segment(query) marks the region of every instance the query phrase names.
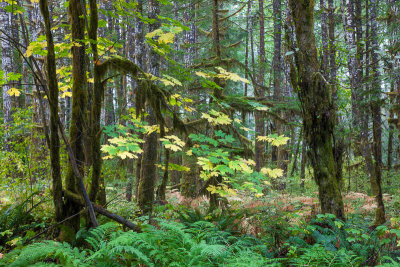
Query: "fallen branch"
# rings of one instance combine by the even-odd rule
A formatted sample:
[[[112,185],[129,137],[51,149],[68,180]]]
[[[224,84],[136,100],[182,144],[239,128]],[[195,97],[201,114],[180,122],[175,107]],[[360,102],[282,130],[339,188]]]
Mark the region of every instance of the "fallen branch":
[[[127,219],[123,217],[113,213],[107,210],[101,206],[96,204],[92,203],[94,211],[115,221],[127,227],[132,230],[137,232],[141,232],[141,228]],[[72,192],[68,190],[64,190],[63,192],[65,197],[77,204],[84,207],[86,206],[84,201],[81,196]]]

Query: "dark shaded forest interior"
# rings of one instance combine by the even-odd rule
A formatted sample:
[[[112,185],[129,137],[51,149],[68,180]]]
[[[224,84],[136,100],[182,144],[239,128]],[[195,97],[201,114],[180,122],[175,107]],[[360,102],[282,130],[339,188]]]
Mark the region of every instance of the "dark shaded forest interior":
[[[340,266],[400,266],[400,2],[396,0],[126,0],[1,0],[0,5],[0,38],[1,52],[0,91],[0,266]]]

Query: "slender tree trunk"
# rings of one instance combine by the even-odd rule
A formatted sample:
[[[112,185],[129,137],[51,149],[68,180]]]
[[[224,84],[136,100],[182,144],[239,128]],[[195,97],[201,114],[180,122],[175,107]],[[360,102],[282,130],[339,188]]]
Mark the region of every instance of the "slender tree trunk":
[[[146,69],[145,62],[144,27],[143,23],[139,17],[135,16],[134,39],[134,62],[140,67],[144,70]],[[135,166],[135,193],[136,199],[138,199],[139,183],[141,178],[142,158],[142,154],[136,159]],[[143,0],[138,0],[137,2],[136,11],[141,14],[143,14]],[[131,83],[132,91],[136,91],[137,84],[133,79]],[[143,138],[142,134],[138,137]],[[141,143],[141,147],[143,150],[143,146]]]
[[[299,88],[299,99],[301,104],[304,121],[304,132],[308,145],[310,149],[309,156],[314,172],[314,177],[319,189],[319,197],[322,212],[335,214],[339,218],[344,219],[344,209],[339,182],[336,178],[336,173],[333,149],[333,132],[336,121],[335,116],[335,110],[333,106],[330,87],[322,75],[319,66],[316,44],[314,33],[314,0],[289,0],[289,5],[291,9],[296,30],[297,45],[299,50],[296,56],[296,65],[298,74],[297,83],[292,86]]]
[[[377,207],[375,219],[375,223],[377,226],[386,222],[385,215],[385,209],[383,201],[381,184],[382,176],[382,131],[381,108],[380,109],[381,101],[381,94],[380,87],[381,89],[380,80],[378,48],[379,50],[378,37],[377,14],[377,0],[371,0],[370,14],[371,24],[371,45],[373,79],[371,109],[373,124],[373,152],[375,161],[374,166],[374,175],[371,181],[371,187],[377,202]]]
[[[265,95],[264,89],[262,87],[265,83],[264,79],[265,71],[264,67],[265,61],[265,28],[264,24],[265,20],[264,7],[264,0],[259,0],[259,22],[260,26],[259,39],[259,50],[260,48],[259,56],[259,60],[260,64],[258,77],[257,82],[261,86],[257,86],[255,89],[255,94],[256,98],[263,98]],[[264,163],[264,157],[265,147],[263,142],[256,140],[255,145],[255,156],[256,168],[255,166],[256,171],[260,171]],[[265,125],[263,115],[263,113],[259,111],[255,111],[255,128],[256,136],[265,136]]]
[[[44,21],[47,43],[47,77],[49,92],[50,116],[50,155],[51,161],[52,185],[52,192],[55,211],[55,219],[57,223],[62,220],[64,211],[62,195],[63,194],[63,190],[60,166],[60,143],[58,133],[58,123],[59,119],[58,112],[58,95],[59,93],[56,70],[56,62],[53,37],[51,30],[51,24],[47,0],[40,0],[40,8]]]
[[[92,202],[96,202],[96,200],[102,205],[106,205],[105,188],[104,179],[101,175],[102,166],[101,147],[101,128],[100,124],[101,114],[101,110],[103,105],[104,89],[104,85],[95,66],[100,66],[97,44],[98,16],[97,1],[95,0],[89,0],[90,14],[90,27],[88,33],[90,39],[94,41],[91,45],[93,56],[93,77],[94,81],[93,86],[93,103],[91,107],[91,129],[90,134],[91,144],[92,178],[89,196]]]
[[[5,127],[4,130],[4,138],[5,150],[10,151],[11,147],[10,140],[11,136],[10,129],[9,129],[12,124],[12,111],[13,105],[12,96],[8,92],[12,87],[9,83],[2,85],[3,109],[3,123]],[[9,38],[2,33],[1,46],[2,56],[1,60],[2,64],[2,70],[5,77],[13,71],[12,52],[11,44],[8,40]],[[4,8],[9,5],[5,2],[0,2],[0,15],[1,29],[6,33],[11,33],[11,13],[6,11]]]
[[[292,169],[290,173],[290,176],[293,176],[295,172],[297,172],[298,167],[297,166],[298,158],[300,147],[300,143],[302,142],[303,136],[303,131],[301,128],[297,141],[296,149],[294,154],[293,159]],[[295,134],[293,134],[293,139],[295,136]]]
[[[305,182],[305,171],[307,159],[306,152],[306,140],[304,136],[302,136],[302,144],[301,161],[301,166],[300,177],[301,181],[300,186],[304,192]]]
[[[389,121],[389,131],[387,153],[387,168],[389,173],[392,169],[393,161],[393,143],[395,128],[396,126],[400,128],[399,120],[400,118],[400,112],[398,112],[398,119],[395,118],[395,113],[396,95],[400,100],[399,83],[400,78],[396,73],[396,69],[399,69],[399,65],[400,60],[395,57],[400,54],[400,50],[396,49],[400,43],[397,37],[399,30],[397,26],[397,20],[399,13],[399,9],[396,5],[396,0],[387,0],[387,18],[388,16],[387,25],[387,32],[388,36],[393,36],[389,39],[389,43],[390,47],[389,50],[391,62],[389,64],[388,74],[391,79],[390,84],[390,91],[391,93],[389,97],[390,98]],[[386,184],[391,185],[391,179],[389,178]]]

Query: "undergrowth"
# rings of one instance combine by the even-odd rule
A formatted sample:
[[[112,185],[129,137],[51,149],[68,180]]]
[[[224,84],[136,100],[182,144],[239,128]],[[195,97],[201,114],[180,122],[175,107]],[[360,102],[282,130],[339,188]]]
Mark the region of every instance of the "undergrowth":
[[[372,229],[362,222],[362,218],[355,216],[344,222],[329,214],[319,215],[307,223],[297,225],[281,224],[280,228],[268,226],[257,238],[240,232],[238,221],[240,217],[232,212],[226,211],[213,216],[202,214],[198,211],[186,210],[180,214],[181,222],[154,219],[154,224],[142,224],[142,232],[124,231],[115,223],[106,223],[95,229],[84,229],[78,232],[72,244],[46,240],[13,250],[1,259],[0,266],[372,266],[376,265],[399,266],[400,260],[398,245],[400,234],[398,221],[392,221],[390,225],[385,225]],[[272,236],[276,237],[282,235],[279,242],[273,242]],[[264,219],[269,218],[266,213]],[[245,215],[251,217],[251,213]]]

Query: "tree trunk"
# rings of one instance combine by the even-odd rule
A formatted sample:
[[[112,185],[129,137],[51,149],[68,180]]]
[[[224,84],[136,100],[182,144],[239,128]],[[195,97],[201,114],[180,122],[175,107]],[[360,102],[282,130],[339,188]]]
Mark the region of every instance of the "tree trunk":
[[[378,48],[379,50],[378,38],[377,15],[377,0],[371,0],[370,14],[371,26],[371,53],[373,78],[371,108],[373,124],[373,151],[375,163],[374,164],[374,174],[371,180],[371,188],[377,202],[377,206],[375,220],[375,225],[379,225],[386,222],[385,215],[385,209],[383,201],[381,184],[382,176],[382,134],[381,107],[380,109],[381,101],[381,94],[380,87],[381,89],[380,80]]]
[[[101,82],[101,78],[96,68],[96,66],[100,65],[98,53],[97,42],[98,19],[97,0],[89,0],[90,14],[90,26],[88,34],[90,39],[94,41],[91,45],[93,56],[93,77],[94,81],[93,86],[93,103],[91,107],[91,129],[90,134],[91,144],[92,178],[89,196],[92,202],[96,202],[96,200],[102,205],[106,204],[104,179],[101,175],[102,166],[101,147],[101,125],[100,127],[101,110],[103,105],[104,89],[105,84]]]
[[[264,24],[265,20],[264,7],[264,0],[259,0],[259,22],[260,26],[259,37],[259,47],[260,51],[259,56],[259,63],[260,61],[259,72],[257,82],[260,86],[255,88],[255,97],[259,99],[264,97],[265,95],[264,89],[261,86],[265,86],[264,85],[264,79],[265,71],[264,67],[265,61],[265,28]],[[265,149],[264,142],[255,140],[255,159],[256,165],[255,170],[259,172],[264,164],[264,155]],[[255,128],[256,136],[265,136],[265,125],[263,115],[263,113],[259,111],[255,111]]]
[[[85,131],[85,122],[87,95],[87,91],[85,49],[85,44],[81,41],[85,39],[85,27],[81,3],[79,0],[69,0],[69,12],[71,20],[72,41],[81,44],[78,46],[74,46],[71,48],[72,54],[72,78],[73,82],[72,87],[72,104],[71,121],[69,133],[69,141],[79,169],[81,176],[84,177],[84,164],[85,160],[84,155],[84,146],[83,146]],[[66,189],[72,192],[80,195],[79,184],[79,178],[75,176],[72,166],[68,165],[66,180]],[[80,211],[79,207],[75,205],[72,201],[67,199],[66,202],[66,211],[65,218],[74,215]],[[66,222],[74,231],[78,231],[80,226],[80,217],[79,215]]]
[[[301,166],[300,177],[301,181],[300,186],[303,191],[304,191],[305,183],[305,172],[307,159],[306,152],[306,140],[304,136],[302,136],[301,139],[302,144],[301,161]]]
[[[322,58],[321,56],[322,65],[321,63],[322,69],[322,73],[324,77],[328,80],[329,78],[328,69],[329,63],[328,54],[329,56],[328,37],[328,32],[327,15],[326,8],[327,10],[326,4],[326,0],[320,0],[321,21],[321,30],[322,50]]]
[[[336,178],[336,173],[334,156],[333,151],[333,132],[336,121],[335,116],[335,110],[332,103],[331,88],[322,75],[319,66],[316,44],[314,33],[314,0],[289,0],[289,5],[291,9],[296,30],[297,45],[299,50],[296,54],[296,64],[298,76],[297,83],[292,86],[300,88],[298,94],[302,109],[304,121],[304,133],[310,150],[308,154],[314,171],[314,177],[319,189],[319,198],[321,205],[321,209],[323,213],[331,213],[335,215],[339,218],[344,219],[344,207],[339,182]]]
[[[2,85],[3,107],[3,123],[5,127],[4,130],[4,138],[5,150],[10,151],[11,147],[10,141],[11,135],[9,128],[12,124],[12,111],[13,105],[12,96],[8,92],[11,88],[11,84],[7,83]],[[4,73],[4,77],[7,77],[8,74],[12,72],[13,68],[12,55],[12,50],[10,42],[8,37],[2,34],[1,45],[2,56],[1,60],[2,64],[2,70]],[[4,8],[9,5],[5,2],[0,2],[0,14],[1,30],[8,34],[11,33],[11,13],[6,11]]]
[[[40,7],[44,22],[47,42],[47,79],[49,91],[50,117],[50,153],[51,163],[52,185],[52,192],[55,209],[55,218],[56,222],[62,221],[64,209],[62,195],[62,182],[60,166],[60,142],[58,132],[58,123],[59,119],[58,112],[58,95],[59,93],[56,70],[56,59],[54,49],[54,45],[53,36],[51,30],[51,24],[47,0],[40,0]]]
[[[138,204],[143,214],[149,214],[152,212],[154,199],[154,194],[157,178],[157,167],[156,169],[158,146],[158,133],[155,131],[145,136],[143,150],[141,166],[141,172],[138,193]],[[159,2],[156,0],[150,0],[148,7],[148,18],[156,21],[149,25],[149,32],[152,32],[161,26],[158,17],[160,11]],[[157,77],[159,76],[160,64],[160,56],[149,47],[148,56],[148,72]],[[148,106],[147,111],[149,115],[146,118],[148,125],[155,125],[157,122],[154,111]]]
[[[144,25],[142,21],[139,17],[135,16],[134,35],[134,62],[140,67],[144,70],[145,68],[145,54],[144,47],[145,49],[144,40]],[[141,170],[142,154],[140,154],[136,160],[135,165],[135,196],[138,200],[138,192],[139,184],[141,177],[140,178]],[[141,14],[143,14],[143,0],[138,0],[137,2],[136,11]],[[132,92],[136,90],[137,85],[136,81],[132,80],[131,84],[132,88]],[[144,138],[140,133],[139,138]],[[143,149],[143,145],[141,143],[141,149]]]

